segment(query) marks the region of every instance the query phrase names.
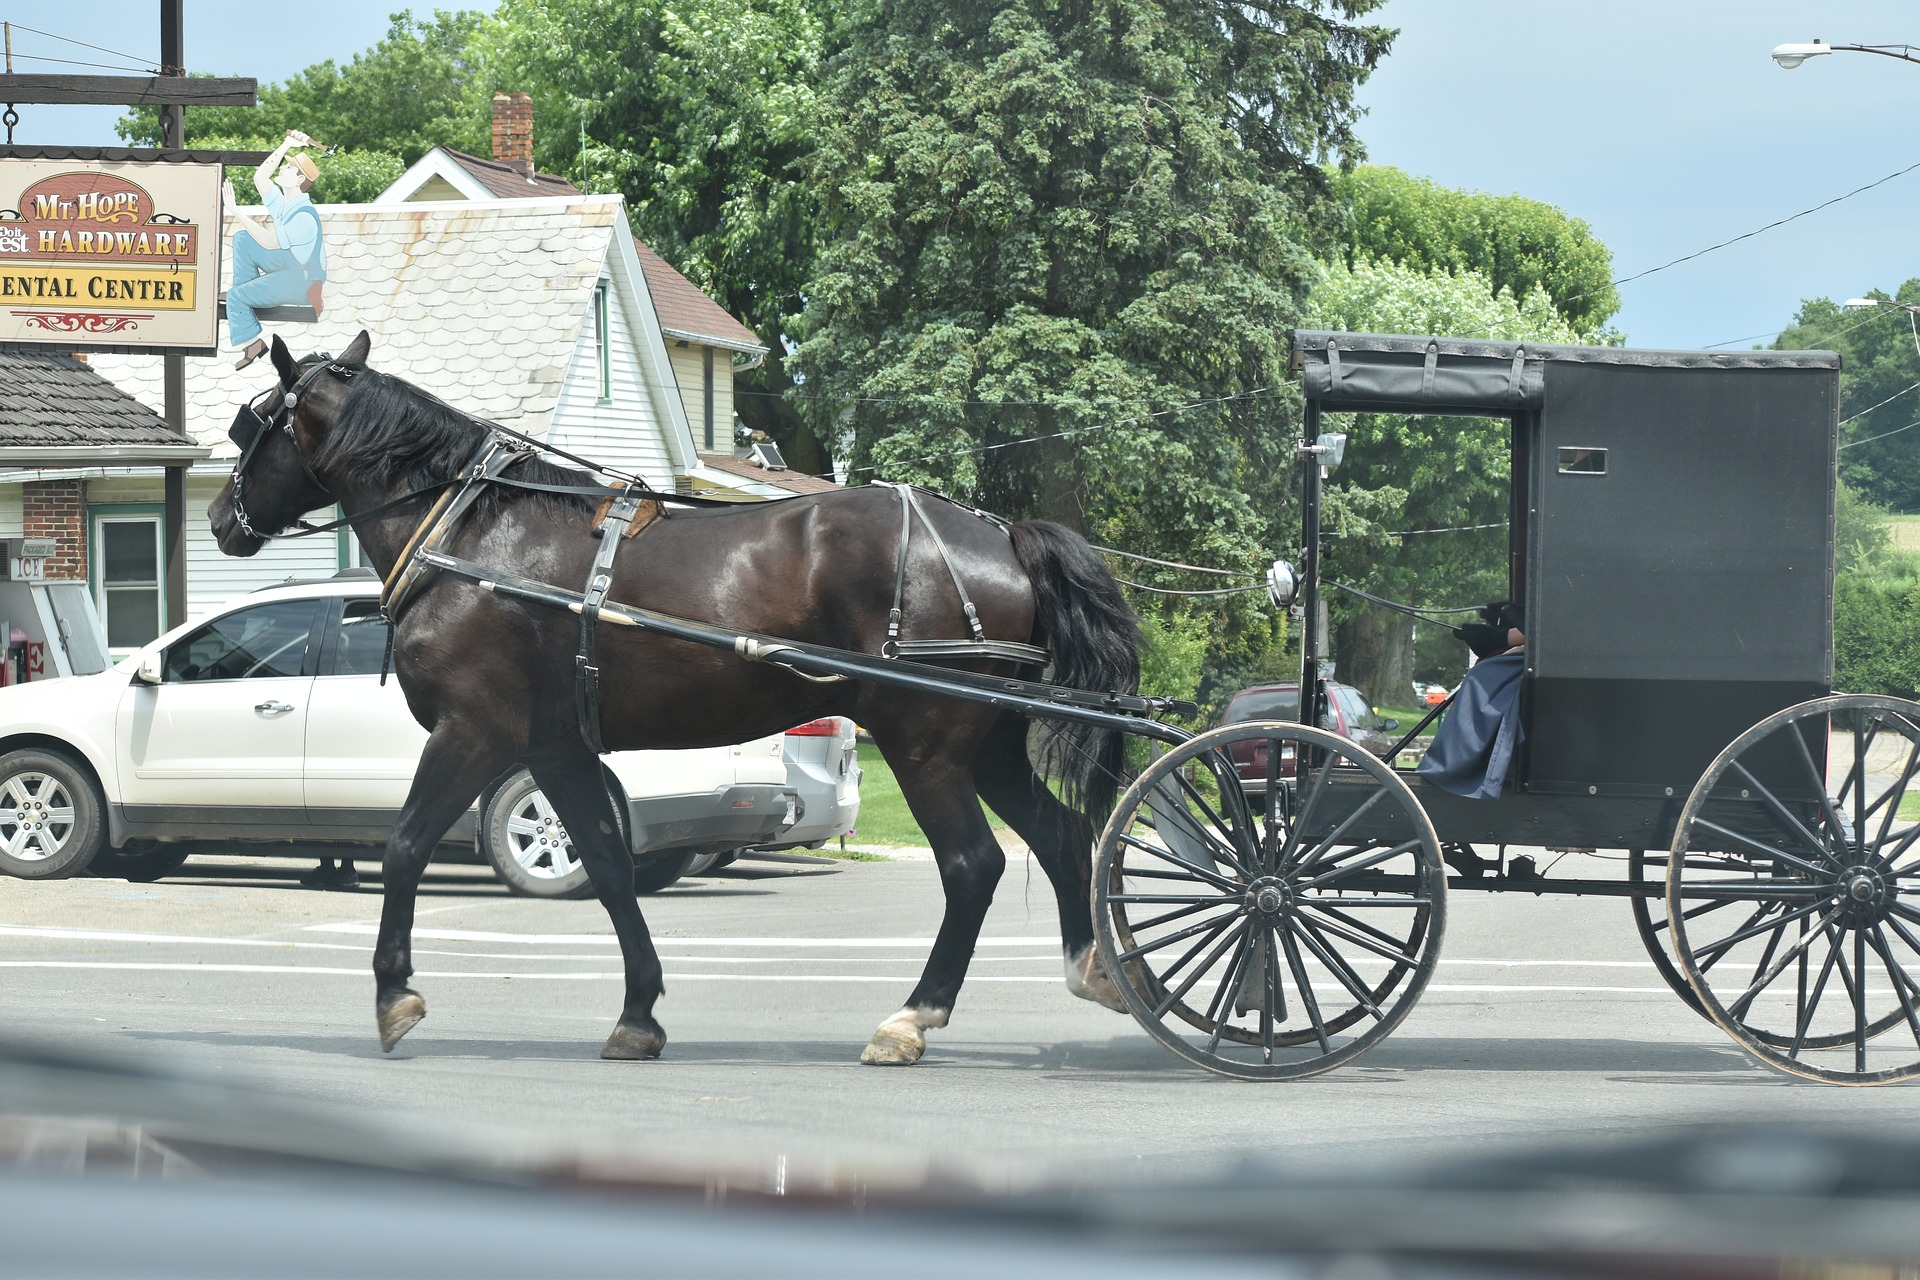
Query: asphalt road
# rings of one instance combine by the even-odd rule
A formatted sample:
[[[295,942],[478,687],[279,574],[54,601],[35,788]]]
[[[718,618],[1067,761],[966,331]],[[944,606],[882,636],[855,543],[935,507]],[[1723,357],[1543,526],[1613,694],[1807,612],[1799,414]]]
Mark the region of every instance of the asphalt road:
[[[1636,1133],[1673,1121],[1740,1118],[1809,1120],[1879,1128],[1913,1125],[1911,1088],[1845,1089],[1792,1080],[1758,1066],[1666,990],[1641,951],[1624,902],[1455,893],[1441,965],[1424,999],[1394,1036],[1355,1066],[1299,1084],[1250,1084],[1214,1077],[1177,1061],[1125,1017],[1070,997],[1063,984],[1049,889],[1024,858],[1011,862],[959,1010],[914,1069],[862,1068],[858,1049],[911,988],[939,915],[938,881],[930,861],[744,863],[646,900],[669,976],[660,1015],[672,1039],[661,1062],[603,1063],[595,1054],[619,1006],[617,951],[598,903],[512,899],[482,867],[435,868],[421,897],[415,959],[430,1015],[391,1056],[380,1054],[373,1032],[369,960],[379,892],[319,893],[297,887],[305,863],[196,858],[177,878],[149,886],[93,878],[45,884],[0,878],[0,1021],[7,1031],[67,1048],[176,1063],[404,1132],[481,1135],[492,1144],[628,1153],[770,1179],[858,1171],[875,1179],[949,1175],[997,1187],[1048,1177],[1101,1180],[1198,1174],[1249,1156],[1286,1163],[1391,1161],[1522,1141]],[[1610,874],[1608,864],[1585,858],[1581,874]]]

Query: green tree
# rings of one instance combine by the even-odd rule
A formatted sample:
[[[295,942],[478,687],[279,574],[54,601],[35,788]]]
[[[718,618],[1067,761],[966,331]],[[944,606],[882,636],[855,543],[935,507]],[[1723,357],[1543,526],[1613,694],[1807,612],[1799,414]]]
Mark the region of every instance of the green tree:
[[[1879,307],[1863,312],[1849,312],[1825,297],[1803,301],[1792,325],[1776,337],[1775,350],[1830,349],[1842,355],[1840,416],[1844,421],[1839,455],[1841,476],[1871,502],[1905,513],[1920,512],[1920,389],[1920,343],[1912,314],[1895,307]],[[1893,299],[1920,305],[1920,278],[1902,284]],[[1887,295],[1875,290],[1867,296],[1885,299]]]
[[[1621,303],[1613,284],[1611,254],[1586,223],[1552,205],[1516,194],[1503,196],[1445,187],[1390,167],[1362,165],[1333,179],[1347,220],[1343,258],[1351,266],[1364,257],[1395,262],[1411,268],[1453,272],[1471,270],[1518,299],[1542,289],[1569,326],[1586,340],[1599,339]]]
[[[1366,414],[1330,416],[1328,429],[1351,432],[1344,466],[1330,478],[1324,518],[1331,545],[1322,573],[1389,598],[1429,606],[1450,607],[1507,594],[1505,523],[1510,482],[1510,429],[1504,420]],[[1334,330],[1479,335],[1507,341],[1574,343],[1581,337],[1555,309],[1545,290],[1537,287],[1518,300],[1475,271],[1448,272],[1359,259],[1352,267],[1338,260],[1328,266],[1309,300],[1314,327]],[[1401,706],[1411,695],[1414,623],[1408,616],[1337,595],[1333,601],[1334,647],[1341,678],[1362,688],[1371,702]]]
[[[925,482],[1016,516],[1048,516],[1122,545],[1214,565],[1258,562],[1291,490],[1291,397],[1283,392],[1288,335],[1311,272],[1310,227],[1325,195],[1321,166],[1355,155],[1353,90],[1385,51],[1390,33],[1351,22],[1373,4],[1162,0],[851,0],[843,15],[844,42],[821,83],[821,130],[809,172],[826,197],[827,236],[807,291],[800,401],[818,431],[848,439],[856,475]]]
[[[767,431],[796,469],[816,473],[830,470],[832,431],[817,434],[785,396],[793,386],[785,340],[803,306],[803,284],[813,267],[817,200],[800,167],[815,145],[819,108],[814,87],[826,38],[822,5],[797,0],[505,0],[487,29],[485,62],[497,87],[531,92],[536,110],[536,158],[542,167],[568,176],[584,189],[624,194],[636,234],[773,348],[762,367],[738,377],[736,409],[749,427]]]

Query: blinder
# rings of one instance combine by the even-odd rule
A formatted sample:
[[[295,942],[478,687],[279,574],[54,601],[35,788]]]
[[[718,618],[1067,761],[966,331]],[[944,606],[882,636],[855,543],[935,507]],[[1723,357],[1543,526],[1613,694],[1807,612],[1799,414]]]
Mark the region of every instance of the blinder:
[[[316,376],[329,369],[344,378],[351,378],[355,370],[334,364],[330,353],[315,353],[313,366],[304,372],[291,388],[281,392],[277,389],[241,406],[229,428],[228,438],[241,451],[231,473],[233,511],[238,525],[249,536],[257,538],[273,537],[254,528],[244,505],[243,490],[255,453],[272,428],[277,427],[294,440],[292,420],[301,393]],[[295,451],[308,478],[324,493],[328,492],[295,440]],[[280,403],[263,415],[259,406],[276,396]]]

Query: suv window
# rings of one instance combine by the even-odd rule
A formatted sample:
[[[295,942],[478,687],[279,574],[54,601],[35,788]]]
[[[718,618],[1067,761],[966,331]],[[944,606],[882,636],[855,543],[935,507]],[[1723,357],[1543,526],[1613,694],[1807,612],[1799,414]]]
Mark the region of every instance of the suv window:
[[[344,602],[339,626],[325,675],[378,675],[385,656],[388,629],[376,598],[349,599]]]
[[[1339,686],[1331,691],[1334,698],[1339,699],[1341,708],[1350,728],[1354,730],[1373,729],[1378,727],[1377,719],[1359,691],[1349,686]]]
[[[210,681],[295,676],[301,675],[319,603],[313,599],[275,602],[237,611],[214,620],[167,648],[164,677],[169,681]]]
[[[1297,691],[1290,690],[1249,690],[1236,695],[1231,701],[1221,723],[1232,723],[1256,720],[1294,721],[1299,717],[1299,703]]]

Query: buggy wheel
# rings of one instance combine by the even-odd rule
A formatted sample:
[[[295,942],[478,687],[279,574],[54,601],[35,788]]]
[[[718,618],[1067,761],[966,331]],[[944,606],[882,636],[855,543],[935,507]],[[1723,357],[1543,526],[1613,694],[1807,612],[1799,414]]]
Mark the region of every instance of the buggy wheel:
[[[1705,1016],[1705,1011],[1692,987],[1677,962],[1671,948],[1671,929],[1664,892],[1668,855],[1656,850],[1650,857],[1645,850],[1635,849],[1628,852],[1628,878],[1637,884],[1662,886],[1660,892],[1632,897],[1630,902],[1635,924],[1648,955],[1661,979],[1695,1012]]]
[[[1747,731],[1722,752],[1692,792],[1678,823],[1667,870],[1667,908],[1675,956],[1709,1017],[1756,1057],[1790,1074],[1841,1084],[1884,1084],[1920,1077],[1920,983],[1909,971],[1920,959],[1920,705],[1882,696],[1838,695],[1787,708]]]
[[[1161,756],[1127,789],[1102,835],[1095,872],[1093,902],[1100,960],[1130,1010],[1152,1036],[1182,1058],[1220,1074],[1249,1079],[1295,1079],[1330,1070],[1367,1052],[1404,1018],[1431,977],[1444,929],[1444,868],[1433,826],[1411,791],[1387,766],[1342,737],[1296,724],[1251,721],[1212,730]],[[1265,772],[1263,813],[1255,813],[1234,759]]]

